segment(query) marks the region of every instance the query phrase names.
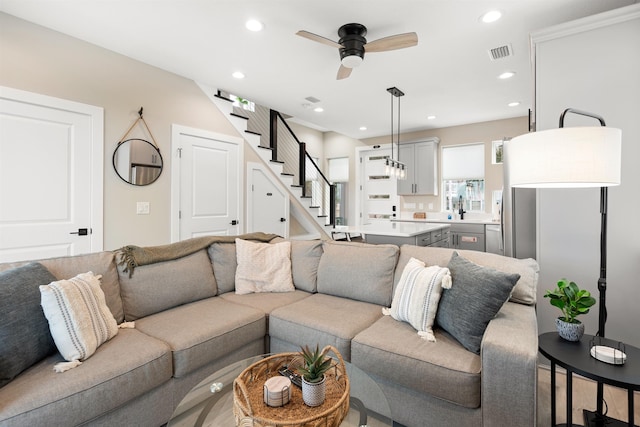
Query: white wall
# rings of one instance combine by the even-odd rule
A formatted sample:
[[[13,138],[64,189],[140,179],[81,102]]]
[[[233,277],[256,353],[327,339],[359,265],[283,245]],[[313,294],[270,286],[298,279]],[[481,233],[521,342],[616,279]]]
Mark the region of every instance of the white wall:
[[[594,17],[533,34],[536,45],[536,96],[537,130],[558,128],[558,119],[563,110],[570,107],[602,115],[608,126],[622,128],[622,186],[609,188],[608,243],[608,276],[606,336],[640,347],[640,231],[636,219],[640,213],[640,114],[640,4],[600,15],[603,24],[596,24]],[[588,289],[598,300],[600,218],[599,207],[599,189],[539,190],[538,233],[538,259],[541,269],[538,293],[538,321],[540,333],[555,330],[554,320],[561,313],[543,298],[544,291],[553,287],[558,279],[565,277]],[[582,320],[589,335],[597,333],[598,309],[597,304]],[[565,126],[598,126],[598,121],[568,114],[565,118]]]

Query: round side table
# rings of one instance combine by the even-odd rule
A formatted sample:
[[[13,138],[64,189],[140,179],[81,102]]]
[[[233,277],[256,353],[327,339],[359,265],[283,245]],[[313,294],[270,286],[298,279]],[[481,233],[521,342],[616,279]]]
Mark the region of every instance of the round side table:
[[[626,344],[624,350],[627,356],[626,364],[620,365],[615,365],[596,360],[590,354],[590,343],[594,338],[598,344],[617,347],[618,342],[585,334],[579,342],[570,342],[560,338],[557,332],[550,332],[539,335],[539,351],[551,361],[551,413],[552,425],[556,424],[556,416],[555,389],[556,383],[555,374],[556,364],[567,370],[567,378],[566,395],[567,407],[566,412],[567,426],[572,426],[572,374],[575,373],[591,379],[597,381],[600,388],[602,383],[626,389],[628,390],[628,404],[629,420],[627,424],[608,418],[606,425],[609,427],[621,425],[634,426],[634,391],[640,390],[640,349]],[[598,401],[596,416],[602,418],[602,401]]]

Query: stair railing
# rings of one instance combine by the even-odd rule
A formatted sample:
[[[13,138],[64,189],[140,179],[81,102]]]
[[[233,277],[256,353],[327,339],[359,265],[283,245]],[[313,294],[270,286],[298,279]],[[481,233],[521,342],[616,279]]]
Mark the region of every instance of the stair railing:
[[[320,208],[318,216],[327,218],[327,225],[335,225],[335,198],[336,186],[329,181],[306,150],[306,143],[300,141],[282,115],[278,111],[270,110],[270,147],[272,151],[272,160],[284,163],[284,173],[294,177],[295,185],[301,187],[303,198],[311,198],[311,206]]]

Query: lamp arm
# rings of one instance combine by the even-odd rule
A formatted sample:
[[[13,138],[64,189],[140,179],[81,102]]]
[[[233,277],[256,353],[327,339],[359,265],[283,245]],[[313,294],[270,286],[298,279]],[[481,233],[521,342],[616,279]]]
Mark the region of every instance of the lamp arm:
[[[559,127],[562,128],[564,127],[564,119],[566,114],[571,113],[572,113],[589,117],[597,119],[600,122],[601,126],[606,126],[604,119],[600,116],[592,113],[572,108],[568,108],[563,111],[563,112],[560,117],[559,122]]]

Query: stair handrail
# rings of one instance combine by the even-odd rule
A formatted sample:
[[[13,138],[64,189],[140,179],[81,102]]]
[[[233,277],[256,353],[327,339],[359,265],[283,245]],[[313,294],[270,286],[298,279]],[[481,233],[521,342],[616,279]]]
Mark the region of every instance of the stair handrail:
[[[288,132],[294,139],[298,145],[300,150],[299,163],[299,184],[302,188],[302,195],[306,197],[305,181],[306,183],[306,162],[302,161],[304,153],[304,158],[309,160],[325,184],[329,186],[329,225],[335,225],[335,185],[330,182],[322,172],[316,163],[306,149],[306,143],[300,141],[285,119],[280,112],[270,109],[270,134],[269,143],[272,150],[272,159],[277,161],[277,130],[278,122],[283,123]]]

